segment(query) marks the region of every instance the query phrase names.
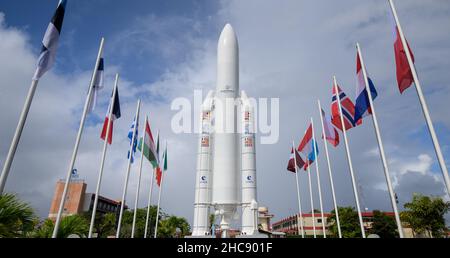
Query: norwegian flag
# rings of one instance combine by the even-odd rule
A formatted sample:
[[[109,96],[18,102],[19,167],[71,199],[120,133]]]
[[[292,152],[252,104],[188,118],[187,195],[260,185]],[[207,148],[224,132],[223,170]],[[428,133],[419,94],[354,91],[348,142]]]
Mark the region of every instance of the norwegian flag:
[[[362,118],[357,121],[354,120],[355,114],[355,105],[347,95],[343,92],[339,86],[337,86],[339,92],[339,96],[341,104],[342,114],[344,121],[345,129],[347,130],[358,125],[362,124]],[[337,101],[337,97],[334,85],[333,84],[332,94],[333,92],[332,99],[331,111],[332,117],[332,122],[338,129],[342,130],[342,125],[340,117],[339,106]]]

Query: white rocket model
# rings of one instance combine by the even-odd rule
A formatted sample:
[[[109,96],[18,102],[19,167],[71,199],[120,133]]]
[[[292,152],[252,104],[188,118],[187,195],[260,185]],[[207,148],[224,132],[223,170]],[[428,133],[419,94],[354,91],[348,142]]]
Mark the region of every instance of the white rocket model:
[[[231,25],[227,24],[222,31],[218,43],[217,66],[217,81],[216,90],[209,92],[202,106],[201,123],[201,131],[199,139],[199,149],[198,153],[193,228],[192,236],[207,236],[211,234],[210,223],[210,209],[214,208],[214,214],[220,217],[220,227],[222,231],[222,237],[228,237],[230,225],[233,219],[238,217],[237,213],[238,207],[242,207],[242,235],[253,235],[258,233],[257,220],[256,171],[254,125],[254,108],[244,92],[239,92],[239,54],[237,38]]]

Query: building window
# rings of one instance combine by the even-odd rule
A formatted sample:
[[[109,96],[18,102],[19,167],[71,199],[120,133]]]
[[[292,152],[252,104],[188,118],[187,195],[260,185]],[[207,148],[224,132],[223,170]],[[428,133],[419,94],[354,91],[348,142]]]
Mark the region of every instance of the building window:
[[[317,219],[318,224],[319,223],[322,223],[322,219]]]

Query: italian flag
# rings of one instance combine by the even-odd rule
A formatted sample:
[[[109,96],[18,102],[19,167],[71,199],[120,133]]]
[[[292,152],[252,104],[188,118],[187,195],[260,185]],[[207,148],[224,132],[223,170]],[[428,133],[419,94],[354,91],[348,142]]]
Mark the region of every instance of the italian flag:
[[[151,162],[155,169],[158,165],[158,157],[157,150],[155,144],[149,124],[147,121],[145,128],[145,134],[142,138],[141,136],[138,146],[139,151],[141,151],[146,158]],[[144,138],[144,142],[142,144],[142,142]]]
[[[167,145],[163,154],[163,160],[162,169],[163,169],[162,171],[160,166],[157,167],[156,172],[156,178],[158,186],[160,186],[162,177],[163,170],[165,172],[167,169]]]

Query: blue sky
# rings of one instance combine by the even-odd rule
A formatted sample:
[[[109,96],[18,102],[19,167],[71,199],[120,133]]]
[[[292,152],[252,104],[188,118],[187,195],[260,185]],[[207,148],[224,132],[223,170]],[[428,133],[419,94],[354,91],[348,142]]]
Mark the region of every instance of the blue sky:
[[[291,175],[285,169],[292,140],[299,141],[311,116],[320,124],[315,102],[319,98],[327,112],[331,95],[331,77],[335,74],[344,91],[353,98],[355,89],[355,42],[360,42],[368,71],[379,93],[376,108],[393,180],[401,203],[409,200],[413,192],[444,196],[442,177],[414,88],[400,95],[395,80],[392,34],[389,6],[386,1],[360,1],[356,0],[330,1],[267,0],[263,1],[100,1],[69,1],[55,66],[40,82],[6,188],[32,204],[43,218],[47,215],[56,180],[63,177],[69,160],[89,79],[101,36],[105,37],[105,56],[106,87],[99,95],[99,104],[84,133],[76,166],[88,184],[88,192],[93,192],[102,145],[99,136],[115,72],[121,73],[120,88],[123,116],[115,125],[115,143],[109,148],[102,194],[118,200],[126,163],[127,135],[138,96],[143,99],[143,113],[148,114],[153,131],[160,129],[163,138],[168,140],[170,161],[164,207],[168,212],[186,217],[192,222],[195,178],[197,136],[193,134],[175,134],[169,126],[175,111],[170,109],[172,100],[178,97],[192,98],[193,89],[209,90],[215,88],[216,50],[218,36],[225,23],[230,22],[237,33],[240,50],[240,87],[251,97],[280,97],[280,140],[274,145],[257,145],[258,198],[278,219],[296,213],[296,192]],[[10,111],[1,113],[0,144],[0,165],[4,161],[35,65],[43,34],[58,1],[26,1],[27,8],[23,7],[24,1],[0,1],[0,78],[3,82],[0,91],[0,109]],[[438,0],[427,3],[419,0],[396,1],[399,17],[416,59],[416,65],[436,129],[448,164],[450,155],[450,119],[448,115],[450,92],[450,27],[442,24],[450,24],[450,2]],[[384,179],[370,119],[366,119],[363,125],[350,131],[349,138],[357,178],[362,186],[365,206],[372,209],[390,210]],[[330,150],[339,205],[355,205],[343,147]],[[318,141],[321,154],[319,158],[325,209],[330,211],[332,207],[322,141]],[[300,181],[305,212],[310,207],[305,174],[301,174]],[[128,202],[134,201],[136,178],[131,176]],[[144,197],[139,202],[142,207],[147,203]],[[145,173],[144,182],[149,179],[149,173]],[[143,194],[148,185],[143,183]]]

